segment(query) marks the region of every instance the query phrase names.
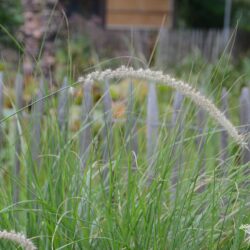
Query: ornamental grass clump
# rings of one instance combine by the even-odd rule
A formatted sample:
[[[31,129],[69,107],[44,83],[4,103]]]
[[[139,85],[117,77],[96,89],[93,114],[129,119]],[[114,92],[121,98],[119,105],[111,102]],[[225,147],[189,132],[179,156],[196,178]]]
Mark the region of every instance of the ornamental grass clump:
[[[130,67],[122,66],[114,70],[109,69],[102,71],[97,71],[90,73],[84,77],[79,77],[79,82],[83,82],[84,84],[88,84],[94,81],[102,81],[107,79],[111,79],[132,78],[145,80],[150,82],[154,82],[160,84],[166,85],[180,92],[185,96],[190,98],[196,105],[202,108],[210,114],[229,134],[238,144],[244,147],[247,145],[245,136],[238,133],[237,129],[235,127],[217,107],[208,99],[188,84],[182,81],[176,79],[168,75],[164,74],[160,71],[153,71],[149,69],[140,69],[136,70]]]

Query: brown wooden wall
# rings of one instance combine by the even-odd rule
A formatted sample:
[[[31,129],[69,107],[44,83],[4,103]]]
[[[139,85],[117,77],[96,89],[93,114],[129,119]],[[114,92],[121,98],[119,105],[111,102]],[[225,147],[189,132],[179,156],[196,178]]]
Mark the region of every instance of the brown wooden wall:
[[[166,18],[166,26],[170,27],[172,23],[172,2],[175,0],[107,0],[106,11],[106,26],[109,28],[120,28],[125,27],[123,28],[138,27],[149,27],[147,28],[156,27],[160,27],[164,19],[164,15]]]

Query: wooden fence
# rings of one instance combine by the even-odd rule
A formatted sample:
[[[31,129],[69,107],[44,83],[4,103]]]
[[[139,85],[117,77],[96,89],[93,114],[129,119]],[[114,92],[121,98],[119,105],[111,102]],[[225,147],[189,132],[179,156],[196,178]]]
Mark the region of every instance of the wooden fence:
[[[86,32],[96,53],[102,57],[110,57],[129,56],[133,57],[137,56],[148,61],[153,53],[155,52],[155,47],[158,49],[155,57],[159,66],[169,65],[178,63],[187,56],[197,51],[209,62],[214,62],[219,58],[224,51],[232,53],[233,58],[238,58],[249,49],[249,34],[245,33],[230,31],[230,41],[225,41],[223,30],[217,29],[202,30],[200,29],[168,29],[162,28],[158,30],[150,29],[118,30],[103,30],[95,27],[97,32],[93,32],[93,26],[85,28],[84,32]],[[82,34],[83,30],[77,33]]]
[[[146,130],[147,149],[148,173],[148,182],[151,183],[154,173],[154,160],[155,160],[159,136],[159,129],[160,125],[157,93],[155,84],[150,83],[147,99]],[[89,154],[92,141],[92,130],[93,122],[92,111],[94,106],[92,94],[92,84],[85,84],[83,87],[83,93],[81,125],[81,130],[79,134],[79,153],[81,160],[82,171],[84,171]],[[44,100],[40,101],[43,97],[45,92],[44,83],[41,79],[39,89],[30,116],[32,126],[31,135],[31,139],[32,159],[36,166],[39,167],[39,158],[41,143],[42,120],[44,113]],[[112,116],[112,100],[109,87],[110,82],[106,81],[103,86],[102,93],[103,116],[105,124],[103,129],[102,138],[102,144],[104,145],[103,156],[104,163],[108,163],[113,158],[113,137],[112,126],[115,121]],[[22,100],[23,92],[23,81],[22,76],[18,74],[15,81],[16,91],[16,110],[18,111],[15,116],[16,120],[15,152],[14,169],[15,179],[18,180],[20,173],[20,155],[22,151],[22,146],[21,139],[22,135],[21,121],[23,118],[23,104]],[[134,105],[135,99],[133,82],[130,82],[126,115],[126,131],[125,135],[129,151],[136,155],[138,154],[138,139],[137,134],[140,124],[137,119],[134,112]],[[59,128],[64,134],[66,140],[67,138],[68,124],[69,102],[68,81],[65,77],[62,87],[62,90],[59,92],[57,118]],[[249,89],[245,87],[242,90],[240,98],[240,112],[241,132],[245,133],[250,131],[250,94]],[[182,115],[183,95],[176,91],[174,98],[172,120],[169,129],[174,129],[178,123],[179,130],[176,139],[180,138],[183,127]],[[204,157],[203,147],[205,142],[203,136],[206,117],[203,110],[198,110],[197,117],[196,128],[199,136],[196,143],[198,151],[202,159]],[[228,148],[228,134],[221,128],[220,142],[221,160],[222,163],[226,161],[229,155]],[[3,112],[4,84],[3,73],[0,73],[0,119],[3,121]],[[228,92],[223,88],[221,100],[221,109],[227,116],[229,111],[228,100]],[[177,181],[179,169],[182,163],[182,156],[180,155],[173,170],[172,180],[173,188]],[[244,165],[250,161],[250,151],[246,149],[242,153],[241,161]],[[2,130],[4,121],[0,125],[0,151],[4,146],[4,133]],[[16,203],[19,199],[18,186],[14,186],[14,200]],[[201,174],[205,173],[205,160],[201,169]],[[137,167],[136,162],[133,162],[132,169],[135,171]],[[104,171],[102,177],[106,179],[108,173]]]
[[[209,30],[177,30],[161,29],[159,35],[158,56],[157,54],[158,65],[175,64],[179,62],[184,58],[194,52],[199,51],[204,58],[211,62],[216,61],[221,55],[225,49],[227,45],[229,46],[231,42],[224,40],[224,35],[222,30],[211,29]]]

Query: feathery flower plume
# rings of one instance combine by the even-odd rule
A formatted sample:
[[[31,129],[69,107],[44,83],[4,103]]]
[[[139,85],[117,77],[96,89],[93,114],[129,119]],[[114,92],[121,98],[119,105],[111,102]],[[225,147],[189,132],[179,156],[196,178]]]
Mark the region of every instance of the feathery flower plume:
[[[8,232],[4,230],[5,231],[0,231],[0,239],[3,239],[12,241],[18,244],[24,248],[26,250],[35,250],[37,249],[31,240],[27,239],[23,234],[14,232],[15,231]]]
[[[136,70],[130,67],[122,66],[114,70],[109,69],[102,71],[97,71],[90,73],[84,77],[78,78],[79,82],[84,82],[102,81],[107,79],[111,79],[132,78],[146,80],[150,82],[154,82],[158,84],[163,84],[168,86],[180,92],[185,96],[190,98],[197,106],[201,107],[211,115],[229,134],[237,143],[244,147],[247,145],[246,141],[244,136],[239,134],[236,128],[214,104],[208,99],[188,84],[182,81],[176,79],[168,75],[163,74],[161,71],[153,71],[149,69],[140,69]]]

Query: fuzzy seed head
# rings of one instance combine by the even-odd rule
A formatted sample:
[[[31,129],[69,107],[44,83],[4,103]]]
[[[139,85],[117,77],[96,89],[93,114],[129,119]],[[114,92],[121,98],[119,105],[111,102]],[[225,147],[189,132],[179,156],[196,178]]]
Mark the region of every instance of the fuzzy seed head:
[[[10,232],[3,230],[5,231],[0,231],[0,239],[8,240],[16,243],[23,247],[26,250],[35,250],[37,249],[31,240],[27,239],[23,234],[14,232],[15,231],[10,231]]]
[[[122,66],[114,70],[109,69],[102,71],[97,71],[90,73],[85,77],[80,77],[79,82],[85,83],[91,81],[101,81],[113,79],[118,79],[131,78],[145,80],[149,82],[154,82],[157,84],[161,84],[166,85],[180,92],[185,96],[190,98],[196,105],[202,108],[210,114],[231,136],[237,143],[243,147],[247,145],[245,136],[238,133],[237,129],[233,125],[217,107],[207,98],[188,84],[182,81],[176,79],[168,75],[164,74],[160,71],[153,71],[149,69],[140,69],[136,70],[130,67]]]

